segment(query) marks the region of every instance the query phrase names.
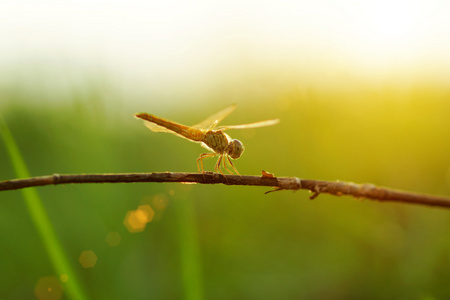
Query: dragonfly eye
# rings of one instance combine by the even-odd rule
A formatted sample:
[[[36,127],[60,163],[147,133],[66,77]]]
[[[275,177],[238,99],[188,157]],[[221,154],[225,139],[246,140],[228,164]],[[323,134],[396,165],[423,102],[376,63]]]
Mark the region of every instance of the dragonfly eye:
[[[229,143],[228,150],[228,154],[231,158],[235,159],[239,158],[242,154],[244,150],[244,146],[243,145],[239,140],[235,139],[234,139]]]

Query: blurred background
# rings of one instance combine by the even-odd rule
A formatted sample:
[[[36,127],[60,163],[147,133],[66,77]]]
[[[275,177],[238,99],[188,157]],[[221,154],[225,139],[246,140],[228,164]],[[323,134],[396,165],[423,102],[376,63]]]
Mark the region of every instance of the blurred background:
[[[246,151],[234,164],[242,175],[259,175],[263,169],[278,176],[294,176],[309,179],[363,182],[424,193],[450,196],[450,4],[446,1],[413,0],[341,1],[176,1],[5,1],[0,2],[0,115],[2,138],[0,145],[0,181],[25,176],[13,156],[20,153],[31,177],[56,173],[131,172],[197,172],[195,159],[205,150],[176,136],[148,131],[132,114],[143,111],[191,126],[234,102],[239,106],[222,124],[240,124],[275,118],[282,120],[277,126],[228,132],[245,143]],[[446,299],[450,298],[450,214],[443,209],[322,196],[311,202],[306,191],[263,194],[268,188],[145,183],[51,186],[28,190],[0,192],[0,299]],[[216,160],[205,161],[205,169],[212,171]]]

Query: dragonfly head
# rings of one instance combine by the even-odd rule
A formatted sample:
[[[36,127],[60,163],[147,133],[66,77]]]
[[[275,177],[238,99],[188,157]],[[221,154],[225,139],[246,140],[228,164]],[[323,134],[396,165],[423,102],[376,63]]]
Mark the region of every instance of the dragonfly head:
[[[227,153],[231,158],[235,159],[239,158],[242,154],[244,150],[244,148],[243,143],[236,139],[234,139],[230,142],[229,143],[227,149]]]

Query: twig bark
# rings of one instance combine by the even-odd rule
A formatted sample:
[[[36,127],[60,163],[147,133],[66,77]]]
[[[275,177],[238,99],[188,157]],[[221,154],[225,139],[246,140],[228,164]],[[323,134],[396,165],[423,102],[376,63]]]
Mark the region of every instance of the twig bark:
[[[53,174],[53,175],[10,180],[0,182],[0,191],[11,190],[40,186],[65,184],[98,183],[120,183],[143,182],[172,182],[189,183],[212,184],[266,186],[275,188],[267,193],[282,190],[291,190],[295,191],[300,189],[309,190],[314,193],[309,199],[314,199],[321,193],[327,193],[337,196],[348,195],[358,198],[365,198],[378,201],[387,202],[397,202],[450,208],[450,197],[429,195],[397,190],[383,187],[379,187],[372,184],[358,184],[350,182],[310,180],[301,179],[294,177],[275,177],[269,173],[263,171],[263,176],[255,176],[223,175],[210,172],[204,174],[192,173],[174,173],[170,172],[160,173],[137,173],[91,174]]]

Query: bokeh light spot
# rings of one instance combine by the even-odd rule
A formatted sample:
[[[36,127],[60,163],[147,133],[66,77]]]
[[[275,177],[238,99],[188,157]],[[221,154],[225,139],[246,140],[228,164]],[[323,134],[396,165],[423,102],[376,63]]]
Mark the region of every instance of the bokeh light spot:
[[[138,211],[139,211],[145,215],[145,219],[147,223],[151,222],[152,221],[155,214],[155,213],[151,206],[149,205],[141,205],[138,207]]]
[[[126,215],[124,220],[124,224],[128,230],[129,232],[133,233],[145,231],[144,230],[147,223],[146,220],[147,220],[144,214],[144,212],[140,212],[136,210],[131,210],[133,211],[128,211]]]
[[[134,211],[135,217],[136,218],[138,222],[143,223],[147,223],[148,221],[148,219],[147,212],[143,210],[137,209],[138,210]]]
[[[140,205],[137,210],[128,211],[126,215],[124,220],[124,224],[127,228],[129,232],[133,233],[140,232],[144,231],[146,224],[152,221],[155,213],[151,206],[146,204],[147,205]]]
[[[35,296],[40,300],[56,300],[61,299],[63,290],[61,285],[57,277],[53,276],[49,276],[47,277],[43,277],[39,279],[36,285],[34,292]]]
[[[97,257],[95,253],[91,250],[85,250],[87,251],[82,251],[80,256],[79,259],[80,264],[85,268],[92,268],[96,265],[97,259]]]
[[[60,277],[60,281],[63,282],[67,282],[68,280],[68,275],[66,274],[61,274]]]
[[[168,201],[167,197],[163,194],[158,194],[154,196],[152,200],[152,207],[157,210],[162,210],[166,209],[167,205],[168,205]]]
[[[118,246],[121,240],[121,235],[117,232],[109,232],[106,238],[106,241],[108,245],[112,247],[114,246]]]

